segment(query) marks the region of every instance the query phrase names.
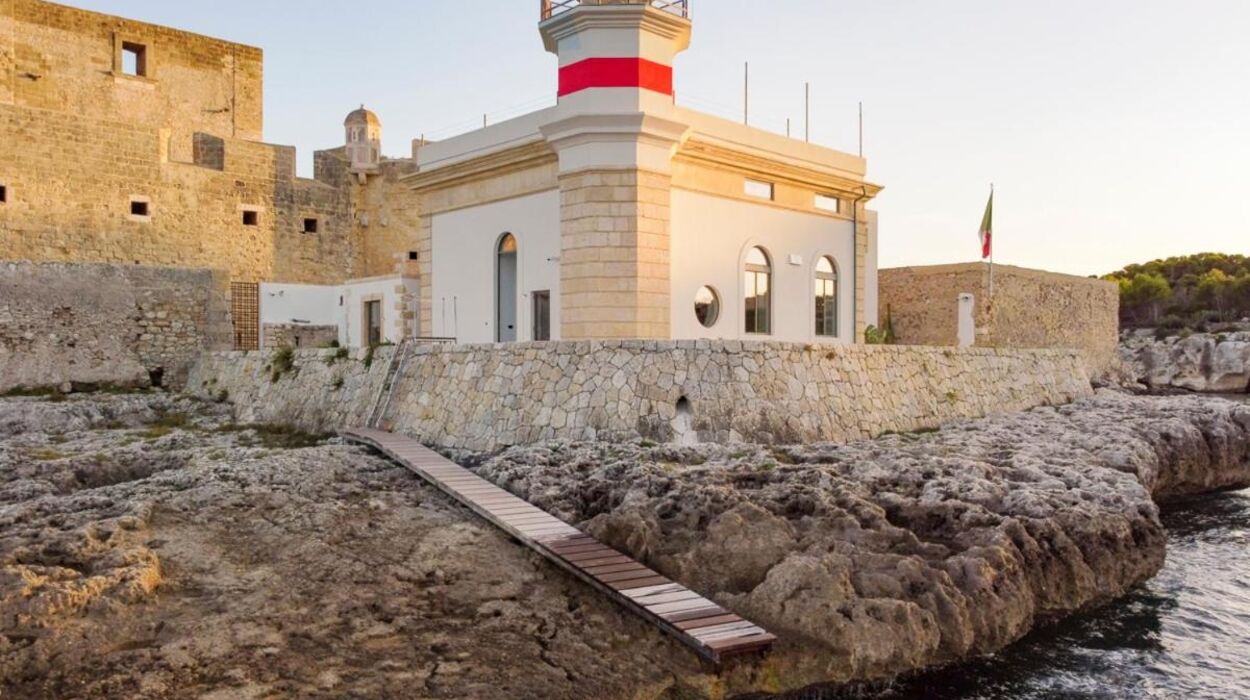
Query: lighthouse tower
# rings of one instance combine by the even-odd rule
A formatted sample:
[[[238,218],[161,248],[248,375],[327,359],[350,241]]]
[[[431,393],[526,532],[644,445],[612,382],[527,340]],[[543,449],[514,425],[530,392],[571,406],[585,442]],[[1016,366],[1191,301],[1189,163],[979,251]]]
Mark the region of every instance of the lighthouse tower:
[[[562,338],[670,338],[670,193],[673,155],[689,133],[689,126],[676,119],[673,84],[673,59],[689,46],[692,28],[685,0],[543,0],[540,29],[546,49],[558,56],[559,76],[557,118],[540,129],[559,157],[562,247],[561,276]]]

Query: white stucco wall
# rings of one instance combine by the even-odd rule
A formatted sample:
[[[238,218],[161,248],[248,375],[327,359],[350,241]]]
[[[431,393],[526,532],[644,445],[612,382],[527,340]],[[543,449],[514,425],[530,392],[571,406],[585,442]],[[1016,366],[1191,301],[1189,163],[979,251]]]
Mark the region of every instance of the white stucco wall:
[[[338,288],[333,286],[317,285],[261,283],[259,288],[260,302],[259,314],[261,324],[280,324],[303,323],[313,325],[331,325],[337,323]]]
[[[671,226],[672,294],[672,331],[675,339],[719,338],[728,339],[766,339],[801,342],[854,342],[853,306],[854,242],[853,224],[846,220],[676,189],[672,191]],[[769,336],[746,335],[744,331],[744,294],[743,263],[749,248],[761,245],[770,255],[773,267],[773,333]],[[832,256],[838,265],[839,335],[836,339],[815,337],[814,267],[822,254]],[[715,288],[721,299],[721,315],[712,329],[704,328],[694,315],[694,297],[703,284]]]
[[[260,288],[260,320],[263,328],[264,324],[279,324],[336,325],[339,329],[339,343],[346,347],[362,347],[365,342],[363,327],[363,304],[366,299],[379,299],[382,303],[383,334],[386,341],[396,343],[403,339],[403,321],[397,307],[403,303],[406,296],[409,300],[418,299],[419,285],[416,279],[393,276],[347,281],[344,285],[318,285],[261,283]],[[415,308],[415,302],[409,301],[410,306]]]
[[[495,317],[496,263],[497,246],[504,233],[511,233],[517,240],[518,297],[517,302],[517,341],[531,340],[532,331],[532,291],[551,290],[551,331],[553,341],[560,338],[560,273],[561,237],[559,193],[553,190],[436,215],[432,223],[432,326],[434,335],[455,338],[462,343],[487,343],[496,341]]]
[[[338,306],[339,287],[320,285],[261,283],[259,287],[259,313],[261,328],[261,346],[265,348],[263,335],[265,324],[340,325],[341,315]]]
[[[403,338],[403,320],[397,308],[403,304],[405,295],[411,300],[418,299],[419,284],[416,279],[393,276],[348,281],[339,289],[343,299],[341,321],[339,325],[340,344],[349,347],[362,347],[366,342],[364,324],[364,304],[366,300],[380,298],[382,302],[382,325],[384,340],[398,344]],[[415,301],[410,301],[410,307],[416,308]]]

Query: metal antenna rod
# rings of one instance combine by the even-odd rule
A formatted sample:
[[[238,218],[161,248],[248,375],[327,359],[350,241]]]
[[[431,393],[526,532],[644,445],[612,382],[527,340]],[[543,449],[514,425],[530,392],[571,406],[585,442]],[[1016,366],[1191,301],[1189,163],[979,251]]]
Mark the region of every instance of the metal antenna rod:
[[[744,111],[744,124],[749,124],[749,62],[744,62],[744,103],[743,107]]]
[[[863,107],[863,103],[861,100],[859,103],[859,156],[862,158],[864,154],[863,141],[864,130]]]
[[[811,144],[811,83],[803,83],[803,118],[804,124],[803,128],[804,132],[803,136],[803,140]]]

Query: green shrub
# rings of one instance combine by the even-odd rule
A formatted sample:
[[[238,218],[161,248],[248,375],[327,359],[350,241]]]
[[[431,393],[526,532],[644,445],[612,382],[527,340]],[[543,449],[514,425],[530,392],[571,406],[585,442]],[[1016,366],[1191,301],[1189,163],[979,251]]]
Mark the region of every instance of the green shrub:
[[[34,387],[18,386],[0,395],[0,397],[8,398],[25,397],[53,397],[61,393],[57,387]]]
[[[260,446],[276,449],[293,449],[316,446],[332,436],[328,434],[317,434],[304,432],[290,425],[276,424],[240,424],[233,423],[223,425],[216,429],[218,433],[238,433],[251,432],[255,435],[240,436],[239,443],[245,446]]]
[[[1157,324],[1157,328],[1174,331],[1184,328],[1188,325],[1184,319],[1180,315],[1174,314],[1170,314],[1163,317]]]
[[[341,360],[347,359],[350,354],[348,348],[338,348],[337,351],[329,355],[325,359],[326,366],[332,366],[337,362]]]
[[[39,448],[28,453],[31,459],[38,461],[52,461],[65,458],[67,455],[57,450],[49,448]]]
[[[173,432],[173,428],[168,426],[156,425],[141,432],[139,435],[146,440],[156,440]]]
[[[270,366],[272,369],[271,381],[275,383],[280,380],[283,375],[291,371],[294,366],[294,349],[289,346],[284,346],[277,349],[274,353],[271,358]]]
[[[160,412],[156,420],[151,423],[151,425],[173,428],[186,428],[190,423],[190,418],[186,413],[178,412]]]

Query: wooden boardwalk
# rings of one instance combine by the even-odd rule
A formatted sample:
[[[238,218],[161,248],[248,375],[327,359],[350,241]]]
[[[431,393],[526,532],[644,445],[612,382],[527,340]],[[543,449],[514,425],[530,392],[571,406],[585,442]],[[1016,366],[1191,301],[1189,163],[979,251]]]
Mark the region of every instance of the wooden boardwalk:
[[[675,582],[454,463],[410,438],[374,429],[358,428],[342,432],[344,439],[372,447],[411,470],[482,517],[553,562],[695,650],[701,657],[718,664],[727,656],[766,651],[776,639],[772,634]]]

